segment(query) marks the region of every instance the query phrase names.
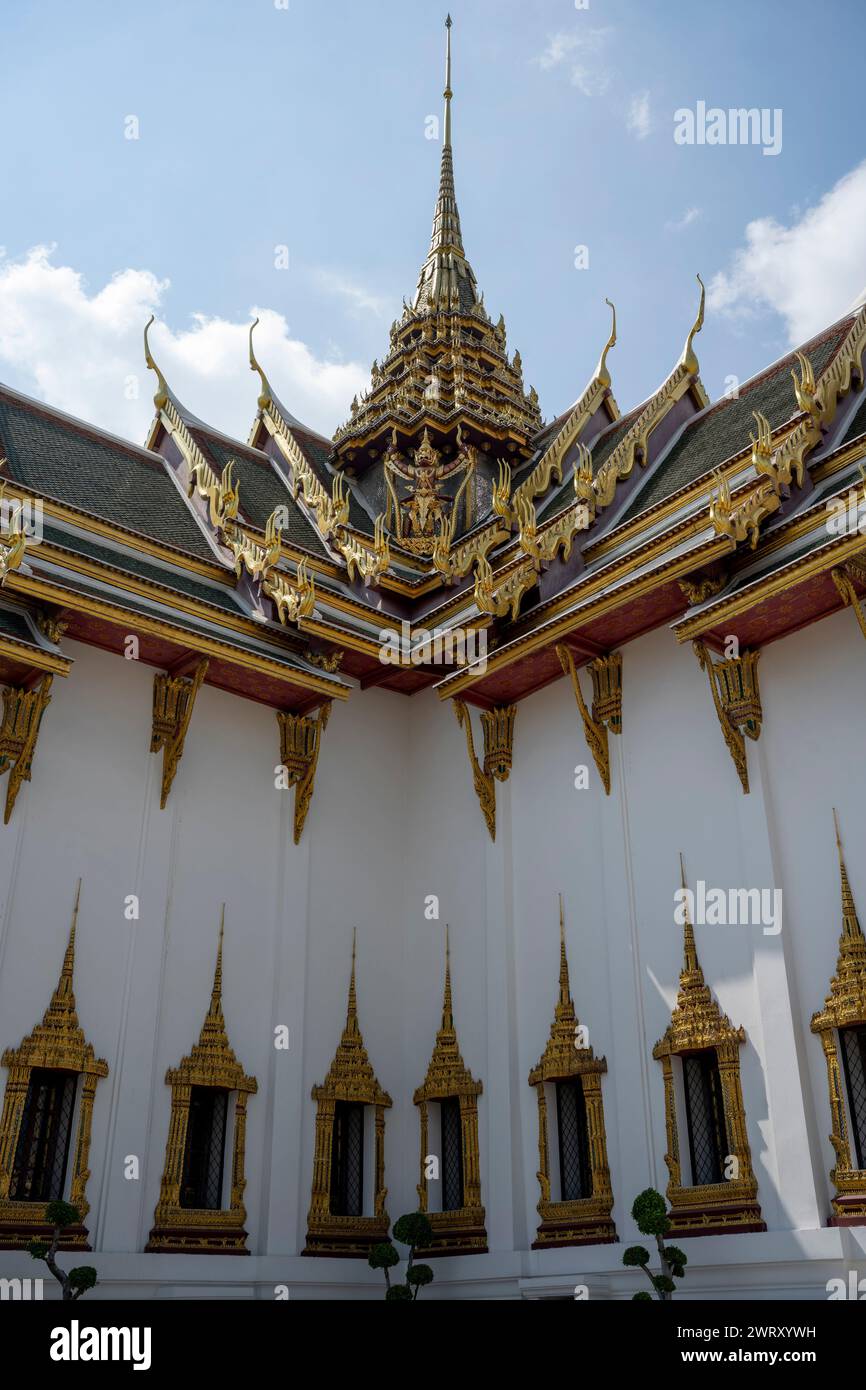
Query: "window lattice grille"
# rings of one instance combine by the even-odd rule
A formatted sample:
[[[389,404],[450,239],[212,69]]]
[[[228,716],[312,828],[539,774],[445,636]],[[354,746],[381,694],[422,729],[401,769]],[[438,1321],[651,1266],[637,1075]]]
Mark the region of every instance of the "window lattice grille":
[[[559,1149],[561,1200],[570,1201],[592,1196],[592,1181],[585,1100],[580,1079],[556,1082]]]
[[[185,1208],[215,1210],[222,1209],[222,1196],[228,1097],[228,1092],[219,1088],[193,1086],[191,1092],[180,1205]]]
[[[688,1132],[693,1186],[722,1182],[727,1152],[727,1140],[721,1084],[717,1056],[713,1048],[684,1057],[683,1065]]]
[[[338,1101],[335,1105],[332,1145],[331,1178],[331,1211],[334,1215],[359,1216],[363,1214],[364,1109],[362,1104]]]
[[[842,1030],[843,1061],[857,1166],[861,1171],[866,1165],[866,1101],[866,1026]]]
[[[77,1078],[75,1073],[34,1069],[31,1073],[16,1148],[10,1192],[11,1200],[42,1202],[62,1199],[68,1158]]]
[[[452,1211],[461,1209],[464,1203],[463,1184],[463,1160],[462,1127],[459,1098],[452,1097],[442,1101],[440,1105],[442,1152],[442,1211]]]

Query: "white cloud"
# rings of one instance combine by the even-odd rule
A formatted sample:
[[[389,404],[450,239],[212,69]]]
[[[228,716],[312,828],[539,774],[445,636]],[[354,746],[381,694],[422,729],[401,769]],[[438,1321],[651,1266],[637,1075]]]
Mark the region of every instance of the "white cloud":
[[[645,139],[650,133],[652,125],[650,105],[650,94],[646,89],[635,94],[630,101],[626,123],[628,131],[640,140]]]
[[[533,61],[544,70],[550,70],[562,67],[568,67],[570,82],[586,96],[605,94],[610,84],[612,72],[601,62],[600,58],[612,29],[606,28],[584,28],[580,32],[558,33],[550,37],[546,50]]]
[[[684,230],[702,217],[702,209],[695,207],[688,207],[680,219],[666,223],[666,229],[672,231],[676,232]]]
[[[708,306],[734,316],[747,317],[767,308],[783,317],[791,344],[802,342],[844,314],[863,289],[866,260],[866,161],[845,176],[811,208],[788,226],[769,216],[747,224],[744,245],[735,252],[730,269],[716,274],[708,289]]]
[[[153,414],[154,375],[144,366],[142,332],[151,312],[160,315],[169,285],[148,271],[127,269],[116,273],[104,286],[91,294],[80,272],[53,263],[53,247],[35,247],[19,260],[0,259],[0,376],[23,391],[112,432],[142,443]],[[248,321],[236,322],[196,313],[189,328],[174,330],[158,321],[150,334],[153,353],[175,394],[196,416],[228,433],[245,440],[255,413],[257,378],[249,372],[247,352]],[[320,360],[307,345],[291,336],[285,318],[273,309],[251,309],[261,320],[256,332],[256,351],[277,394],[298,418],[327,434],[346,416],[352,396],[368,384],[368,371],[356,363]],[[126,398],[137,387],[137,398]]]

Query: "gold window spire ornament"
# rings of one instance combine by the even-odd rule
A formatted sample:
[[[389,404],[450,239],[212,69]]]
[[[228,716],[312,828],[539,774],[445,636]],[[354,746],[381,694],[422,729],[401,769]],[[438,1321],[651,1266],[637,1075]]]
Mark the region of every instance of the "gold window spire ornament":
[[[851,1124],[856,1126],[861,1118],[855,1111],[850,1117],[846,1105],[846,1088],[850,1104],[853,1099],[850,1088],[842,1083],[848,1039],[860,1040],[866,1027],[866,942],[859,921],[844,858],[837,815],[834,809],[834,817],[841,886],[842,924],[836,968],[823,1009],[813,1015],[810,1030],[820,1037],[827,1067],[832,1130],[829,1137],[836,1159],[829,1176],[836,1188],[830,1221],[834,1225],[866,1225],[866,1171],[852,1150]]]
[[[315,1137],[311,1202],[308,1214],[306,1245],[302,1253],[308,1256],[344,1256],[366,1258],[372,1245],[387,1241],[390,1220],[385,1207],[384,1154],[385,1111],[393,1102],[376,1078],[365,1047],[358,1019],[356,983],[356,935],[353,931],[352,956],[345,1027],[324,1083],[313,1087],[311,1095],[316,1104]],[[362,1148],[352,1156],[363,1175],[363,1151],[368,1137],[372,1139],[373,1174],[372,1213],[336,1211],[335,1180],[339,1164],[341,1128],[349,1113],[344,1107],[349,1107],[356,1121],[360,1120],[354,1138]],[[373,1113],[373,1131],[369,1134],[368,1107]],[[359,1206],[366,1207],[362,1192]]]
[[[449,929],[446,925],[445,944],[445,977],[441,1021],[424,1082],[414,1093],[414,1102],[420,1109],[420,1180],[418,1185],[419,1209],[427,1214],[434,1232],[434,1243],[425,1249],[425,1257],[452,1254],[484,1253],[487,1249],[484,1208],[481,1203],[481,1190],[477,1103],[484,1084],[475,1080],[463,1061],[454,1024]],[[444,1167],[449,1160],[454,1167],[454,1189],[459,1194],[460,1205],[449,1210],[429,1211],[428,1169],[430,1154],[430,1105],[451,1106],[454,1118],[450,1154],[445,1153],[444,1123],[440,1124],[440,1152],[437,1156],[440,1175],[439,1180],[444,1185]]]
[[[536,1089],[538,1108],[539,1185],[541,1193],[537,1208],[541,1220],[532,1249],[616,1242],[617,1236],[612,1217],[613,1197],[608,1163],[601,1080],[608,1067],[604,1057],[596,1058],[592,1047],[584,1041],[571,994],[565,936],[563,902],[559,896],[560,932],[559,990],[546,1049],[529,1075],[528,1084]],[[579,1197],[563,1196],[563,1188],[571,1185],[566,1180],[565,1145],[580,1151],[581,1180],[587,1194]],[[555,1121],[560,1172],[559,1198],[553,1199],[550,1157],[550,1120]],[[580,1088],[576,1097],[570,1088]]]
[[[86,1250],[90,1248],[84,1220],[89,1210],[86,1194],[93,1103],[98,1080],[108,1075],[108,1063],[97,1058],[79,1023],[74,990],[75,946],[82,880],[78,881],[70,931],[59,978],[41,1023],[14,1049],[5,1050],[0,1061],[8,1071],[0,1128],[0,1248],[25,1248],[30,1241],[51,1235],[44,1220],[46,1201],[63,1197],[78,1209],[80,1222],[63,1230],[61,1248]],[[45,1072],[67,1075],[74,1078],[74,1088],[68,1088],[67,1101],[77,1093],[77,1123],[73,1104],[69,1122],[68,1151],[71,1170],[53,1196],[37,1200],[16,1198],[12,1193],[20,1183],[19,1142],[29,1106],[32,1085]]]
[[[176,1068],[166,1071],[165,1084],[171,1088],[171,1112],[160,1194],[146,1251],[247,1255],[244,1205],[246,1112],[248,1097],[258,1092],[256,1078],[246,1075],[228,1040],[222,1002],[225,908],[223,904],[210,1003],[196,1044]],[[233,1099],[233,1131],[229,1142],[227,1125],[217,1135],[213,1126],[205,1137],[216,1192],[214,1206],[188,1206],[183,1188],[188,1179],[192,1133],[192,1107],[201,1099],[207,1101],[210,1093],[218,1093],[223,1120],[230,1119],[228,1100]],[[223,1177],[223,1161],[229,1177]],[[223,1189],[229,1199],[224,1206]]]
[[[693,927],[685,898],[683,904],[684,958],[676,1004],[664,1037],[653,1047],[653,1057],[662,1063],[664,1079],[667,1145],[665,1160],[669,1173],[668,1196],[672,1234],[697,1235],[766,1230],[757,1199],[757,1184],[752,1168],[740,1078],[739,1049],[747,1040],[744,1028],[735,1028],[720,1008],[706,983],[698,957]],[[690,1059],[714,1061],[726,1150],[721,1181],[684,1183],[677,1117],[677,1087],[674,1075],[675,1060],[686,1088],[685,1069]],[[687,891],[684,863],[680,855],[681,887]]]

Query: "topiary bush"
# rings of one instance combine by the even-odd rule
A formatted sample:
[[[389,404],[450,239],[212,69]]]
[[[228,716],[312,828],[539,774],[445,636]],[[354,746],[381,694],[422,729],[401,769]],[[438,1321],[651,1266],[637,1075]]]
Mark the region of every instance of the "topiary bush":
[[[77,1266],[66,1272],[55,1261],[63,1229],[79,1223],[81,1219],[78,1209],[72,1204],[62,1201],[53,1201],[46,1206],[45,1221],[53,1227],[51,1243],[37,1240],[31,1241],[27,1249],[34,1259],[42,1260],[60,1284],[64,1301],[76,1301],[97,1284],[97,1270],[92,1266]]]
[[[674,1279],[684,1278],[687,1258],[683,1251],[677,1247],[664,1245],[664,1237],[671,1229],[665,1199],[655,1189],[649,1188],[639,1194],[632,1207],[632,1216],[642,1234],[654,1236],[660,1259],[661,1274],[652,1274],[649,1269],[650,1254],[646,1248],[638,1245],[627,1248],[623,1254],[623,1264],[627,1267],[637,1267],[643,1269],[653,1287],[655,1297],[663,1301],[669,1301],[676,1290]],[[654,1296],[644,1290],[633,1295],[635,1300],[650,1300]]]
[[[373,1269],[383,1269],[386,1285],[385,1301],[416,1301],[420,1287],[432,1283],[434,1277],[433,1270],[427,1265],[413,1263],[417,1250],[428,1247],[433,1242],[433,1231],[429,1220],[423,1212],[416,1212],[401,1216],[393,1225],[393,1238],[410,1248],[404,1282],[392,1284],[389,1271],[400,1262],[401,1256],[390,1240],[375,1245],[369,1253],[368,1262]]]

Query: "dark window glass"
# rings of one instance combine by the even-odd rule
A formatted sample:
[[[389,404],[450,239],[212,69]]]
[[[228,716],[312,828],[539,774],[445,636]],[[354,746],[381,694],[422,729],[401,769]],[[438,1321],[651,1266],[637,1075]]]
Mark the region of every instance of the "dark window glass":
[[[556,1085],[559,1149],[561,1200],[569,1201],[592,1196],[592,1177],[589,1153],[589,1144],[585,1100],[581,1082],[577,1079],[558,1081]]]
[[[332,1215],[359,1216],[363,1214],[364,1105],[356,1103],[337,1101],[335,1107],[332,1139],[330,1200]]]
[[[463,1153],[461,1116],[459,1099],[454,1097],[443,1100],[440,1104],[442,1154],[442,1211],[460,1210],[464,1205],[463,1182]]]
[[[222,1208],[222,1195],[228,1098],[229,1092],[221,1088],[192,1086],[191,1092],[180,1201],[182,1208],[217,1210]]]
[[[861,1026],[842,1030],[842,1053],[857,1168],[862,1170],[866,1165],[866,1101],[866,1027]]]
[[[690,1154],[693,1186],[722,1182],[728,1149],[721,1084],[717,1055],[713,1048],[683,1057],[683,1068]]]
[[[42,1202],[62,1199],[69,1150],[77,1077],[76,1073],[34,1068],[30,1075],[16,1149],[9,1195],[12,1200]]]

